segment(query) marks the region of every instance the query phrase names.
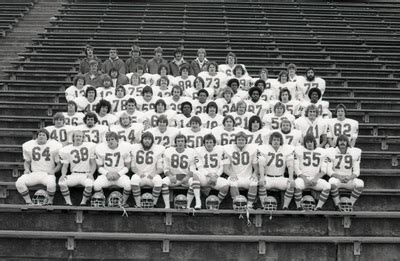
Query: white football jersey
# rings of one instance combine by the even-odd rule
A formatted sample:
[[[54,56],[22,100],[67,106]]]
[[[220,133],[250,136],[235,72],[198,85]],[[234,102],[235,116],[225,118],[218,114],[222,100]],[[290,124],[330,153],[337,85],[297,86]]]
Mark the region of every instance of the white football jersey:
[[[211,130],[206,128],[201,128],[198,132],[194,132],[190,127],[185,127],[187,128],[182,128],[180,131],[181,134],[185,136],[187,140],[186,143],[186,147],[189,148],[194,148],[198,147],[203,146],[204,136],[207,134],[211,133]]]
[[[195,168],[195,158],[196,154],[194,150],[195,149],[187,148],[182,152],[180,154],[176,149],[175,147],[170,147],[165,150],[164,155],[164,172],[168,171],[173,174],[187,175],[189,174],[189,170],[193,171]]]
[[[230,79],[234,78],[238,80],[239,82],[239,88],[246,90],[248,90],[251,86],[252,81],[253,81],[252,77],[251,77],[248,75],[243,75],[239,78],[238,78],[234,76],[230,78]]]
[[[115,114],[116,118],[117,118],[117,122],[119,122],[119,120],[122,114],[126,112],[129,116],[131,120],[132,123],[142,123],[146,121],[146,117],[145,113],[144,113],[140,111],[136,110],[131,114],[127,111],[121,111]]]
[[[194,100],[198,99],[198,90],[194,88],[189,88],[184,91],[184,96],[185,96]],[[203,88],[208,92],[208,96],[207,100],[209,100],[213,99],[215,93],[214,89],[210,88]]]
[[[262,128],[257,131],[253,132],[248,131],[246,132],[247,136],[247,143],[250,144],[252,143],[255,144],[261,145],[269,142],[268,141],[271,131],[265,128]]]
[[[268,102],[269,101],[274,101],[278,100],[279,93],[276,93],[278,92],[274,89],[270,88],[267,89],[266,87],[260,97],[260,99]]]
[[[150,176],[155,176],[157,172],[157,169],[163,168],[163,159],[164,147],[160,145],[153,144],[149,150],[144,150],[142,144],[133,144],[131,148],[132,161],[131,164],[132,167],[138,171],[134,174]]]
[[[273,114],[266,114],[262,119],[262,121],[264,125],[267,129],[275,130],[279,130],[281,125],[282,120],[285,119],[289,120],[291,122],[292,126],[294,126],[295,118],[294,116],[288,113],[286,113],[281,116],[277,116]]]
[[[318,114],[319,118],[321,116],[324,118],[329,118],[331,117],[331,113],[329,109],[329,102],[327,101],[323,101],[319,100],[318,102],[314,104],[317,108],[318,110]],[[300,102],[299,111],[300,111],[302,116],[306,115],[305,114],[305,111],[308,106],[312,104],[313,103],[305,101],[301,103]]]
[[[347,118],[342,121],[340,121],[336,118],[331,119],[327,120],[328,124],[328,138],[332,138],[334,143],[336,144],[337,137],[340,135],[345,135],[351,139],[356,140],[358,136],[358,121],[351,119]]]
[[[200,115],[198,114],[206,113],[206,109],[208,104],[210,101],[208,100],[204,103],[200,103],[200,101],[196,99],[197,100],[193,100],[192,104],[193,108],[193,113],[194,111],[195,115]]]
[[[234,113],[229,114],[234,117],[235,122],[235,126],[238,127],[245,129],[248,129],[248,125],[250,117],[254,116],[254,113],[248,112],[243,113],[245,114],[240,115],[236,112],[232,112]]]
[[[83,142],[80,146],[75,146],[72,144],[62,148],[59,152],[61,163],[70,165],[70,169],[71,173],[90,173],[91,171],[90,161],[96,158],[95,154],[95,150],[96,144],[89,142]]]
[[[263,118],[265,114],[270,112],[272,108],[270,103],[265,101],[261,99],[260,99],[256,102],[251,101],[253,100],[246,100],[245,102],[247,106],[246,111],[250,113],[252,113],[258,116],[262,119]]]
[[[244,178],[248,177],[252,175],[253,169],[252,164],[258,164],[257,155],[257,150],[258,144],[247,144],[241,151],[235,143],[230,145],[224,145],[225,160],[225,164],[230,164],[233,172],[239,177]]]
[[[327,125],[325,120],[321,118],[318,118],[312,122],[307,118],[303,116],[295,120],[295,128],[302,132],[302,138],[308,134],[309,133],[311,133],[316,139],[318,146],[320,143],[320,139],[322,135],[327,134]]]
[[[87,85],[84,86],[80,89],[73,85],[72,85],[66,89],[65,92],[66,100],[68,101],[73,100],[79,97],[84,97],[86,92]]]
[[[164,99],[167,105],[167,108],[175,111],[179,113],[181,112],[181,104],[186,101],[187,101],[191,102],[192,100],[190,98],[186,97],[180,97],[178,101],[174,100],[172,96],[168,97],[167,97]]]
[[[85,141],[90,142],[96,143],[97,144],[102,143],[106,141],[105,136],[108,131],[109,128],[105,125],[101,125],[97,124],[91,128],[87,127],[87,125],[80,125],[76,127],[75,126],[75,130],[80,130],[83,132],[85,139]]]
[[[197,154],[196,159],[196,164],[198,169],[204,169],[207,174],[210,173],[221,175],[223,173],[224,157],[224,150],[222,146],[220,146],[216,145],[211,152],[207,151],[207,149],[203,146],[196,148],[195,150]]]
[[[177,128],[181,128],[190,127],[189,125],[189,121],[190,121],[192,114],[190,117],[186,117],[186,116],[182,114],[178,114],[172,119],[175,121]]]
[[[224,129],[224,126],[220,126],[213,128],[211,131],[212,133],[215,137],[218,145],[222,145],[233,144],[235,143],[235,138],[238,132],[243,131],[245,130],[236,126],[232,131],[228,131]]]
[[[220,114],[215,114],[217,115],[213,118],[207,114],[205,113],[203,113],[197,116],[201,117],[200,118],[202,122],[203,127],[205,128],[212,129],[219,126],[222,126],[223,121],[224,117]]]
[[[115,94],[115,88],[113,87],[106,88],[104,87],[100,87],[96,88],[97,95],[96,97],[100,99],[103,99],[107,97]]]
[[[238,97],[233,97],[229,103],[228,102],[225,98],[218,98],[214,101],[217,105],[218,109],[218,113],[224,116],[226,116],[226,115],[236,111],[237,107],[236,109],[237,102],[241,101],[242,100]]]
[[[181,87],[182,90],[185,90],[189,88],[193,88],[194,86],[194,81],[196,77],[192,75],[190,75],[185,79],[184,79],[180,76],[175,77],[173,81],[173,85],[177,85]]]
[[[131,97],[136,98],[136,97],[140,97],[142,96],[142,92],[143,88],[147,85],[143,84],[140,84],[136,86],[134,86],[131,84],[125,84],[127,85],[123,85],[126,91],[126,94]]]
[[[162,88],[159,86],[154,86],[153,89],[154,96],[163,97],[163,98],[168,97],[172,96],[171,95],[172,88],[173,87],[169,86],[166,88]]]
[[[301,146],[302,142],[302,134],[299,130],[292,128],[290,132],[285,134],[280,129],[280,132],[282,135],[284,139],[284,144],[295,146]]]
[[[26,142],[22,145],[23,155],[24,160],[31,162],[31,172],[42,172],[51,173],[54,169],[56,165],[59,161],[59,156],[58,151],[62,148],[62,144],[54,140],[49,139],[44,145],[39,145],[36,140],[31,140]]]
[[[212,76],[208,73],[210,72],[203,71],[205,72],[200,72],[198,75],[198,77],[200,77],[204,80],[205,84],[205,88],[211,88],[215,90],[215,93],[218,93],[220,89],[224,88],[226,84],[227,80],[228,77],[224,73],[220,72],[217,72],[216,75]]]
[[[60,128],[56,128],[56,126],[52,125],[53,126],[48,126],[44,128],[49,132],[50,136],[50,138],[59,142],[64,146],[72,142],[72,132],[74,129],[75,128],[69,125],[64,125],[64,126]]]
[[[106,115],[102,117],[98,114],[97,113],[98,122],[99,120],[98,124],[106,126],[110,126],[116,123],[117,121],[117,117],[114,115],[110,113],[107,113]]]
[[[101,99],[96,97],[96,99],[91,102],[85,97],[79,97],[73,100],[77,104],[78,110],[79,111],[83,111],[87,112],[90,111],[95,112],[97,104],[98,104],[100,100]]]
[[[223,73],[227,75],[229,77],[233,77],[233,69],[239,64],[235,64],[232,66],[231,66],[228,64],[222,64],[218,66],[218,71]],[[243,74],[247,75],[247,69],[246,69],[244,64],[240,64],[243,68],[244,70]]]
[[[130,97],[131,96],[125,95],[124,97],[120,98],[114,95],[109,95],[111,96],[108,96],[104,99],[110,102],[112,106],[111,113],[115,114],[121,111],[122,111],[126,110],[127,102]]]
[[[288,89],[291,95],[292,99],[296,99],[297,95],[296,87],[296,83],[294,82],[287,82],[283,84],[277,81],[276,83],[277,84],[273,86],[273,90],[274,88],[278,94],[278,96],[281,90],[281,89],[286,88]]]
[[[67,114],[69,113],[63,112],[63,114],[65,118],[65,125],[69,125],[76,126],[83,124],[83,119],[85,115],[81,112],[77,112],[73,115],[71,116]]]
[[[130,143],[139,143],[141,138],[141,135],[144,129],[144,125],[140,123],[134,123],[128,127],[124,127],[118,124],[119,125],[114,125],[110,126],[110,131],[117,133],[119,137],[120,141],[122,141]]]
[[[346,176],[354,175],[358,177],[360,174],[360,167],[361,155],[362,151],[358,148],[347,148],[346,153],[342,154],[339,149],[340,148],[334,147],[336,148],[329,148],[327,153],[330,160],[332,169],[329,171],[333,171],[333,173]]]
[[[302,107],[300,102],[297,100],[292,99],[286,103],[284,103],[278,100],[273,103],[271,107],[273,108],[274,107],[276,103],[281,102],[285,107],[285,112],[290,114],[294,116],[298,116],[302,115],[301,112],[304,108]]]
[[[165,147],[165,148],[176,145],[175,144],[175,138],[179,133],[179,129],[178,129],[174,127],[167,127],[165,132],[162,133],[157,126],[156,128],[151,128],[147,130],[154,135],[154,144],[161,145]]]
[[[265,145],[258,146],[259,156],[264,158],[266,162],[265,169],[265,174],[268,176],[279,177],[283,177],[286,169],[286,167],[293,169],[294,165],[294,147],[289,145],[281,145],[276,151],[269,143]]]
[[[298,176],[302,174],[308,177],[313,178],[321,172],[326,173],[327,169],[327,165],[326,158],[327,151],[322,148],[317,148],[314,150],[309,150],[302,146],[295,147],[295,172]]]
[[[154,110],[156,101],[160,98],[158,97],[153,96],[150,100],[151,101],[147,101],[141,96],[136,98],[137,106],[137,107],[140,111],[145,112],[150,110]]]
[[[300,100],[309,101],[310,101],[309,97],[308,96],[309,90],[313,88],[318,88],[321,92],[321,97],[322,97],[325,91],[326,85],[325,80],[319,77],[315,77],[315,78],[313,81],[309,81],[305,79],[301,81],[296,81],[297,89],[298,90],[300,95],[299,96]]]
[[[131,158],[130,153],[131,147],[129,143],[119,142],[118,147],[114,149],[109,148],[107,144],[105,143],[98,144],[95,151],[96,155],[96,162],[98,166],[103,166],[107,172],[113,171],[118,172],[123,168],[124,168],[126,163],[131,163]]]

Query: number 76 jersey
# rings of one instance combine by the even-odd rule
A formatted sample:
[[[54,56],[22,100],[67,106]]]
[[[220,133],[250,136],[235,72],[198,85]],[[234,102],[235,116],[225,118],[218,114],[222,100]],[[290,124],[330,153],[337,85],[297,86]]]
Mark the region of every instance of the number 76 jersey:
[[[271,176],[279,177],[284,176],[285,171],[286,167],[293,169],[294,151],[294,146],[284,145],[280,146],[277,151],[270,145],[262,145],[258,147],[259,157],[259,161],[264,157],[266,164],[264,167],[266,170],[266,175]]]

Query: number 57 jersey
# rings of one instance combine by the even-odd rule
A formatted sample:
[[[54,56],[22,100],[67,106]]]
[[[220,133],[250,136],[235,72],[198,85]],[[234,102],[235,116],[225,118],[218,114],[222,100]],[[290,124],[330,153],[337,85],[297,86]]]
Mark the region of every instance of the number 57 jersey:
[[[284,176],[285,171],[286,167],[293,169],[294,161],[294,146],[284,145],[280,146],[277,151],[270,145],[262,145],[258,147],[259,157],[259,162],[261,159],[265,159],[265,165],[264,167],[266,171],[266,175],[270,176],[279,177]]]
[[[125,163],[130,163],[131,159],[130,154],[130,150],[131,148],[129,143],[124,142],[120,142],[117,148],[113,149],[109,148],[107,144],[105,143],[98,144],[96,147],[96,162],[98,166],[103,166],[108,172],[113,171],[117,172],[124,168]]]

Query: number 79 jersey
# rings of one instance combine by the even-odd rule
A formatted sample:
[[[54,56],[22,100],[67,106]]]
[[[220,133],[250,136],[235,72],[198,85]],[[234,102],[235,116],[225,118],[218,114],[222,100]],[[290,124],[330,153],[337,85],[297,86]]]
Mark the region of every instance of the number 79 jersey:
[[[55,164],[59,162],[59,156],[58,151],[62,148],[62,144],[54,140],[48,140],[44,145],[39,145],[36,140],[31,140],[26,142],[22,145],[23,153],[23,157],[25,161],[31,162],[31,168],[32,172],[39,172],[39,171],[48,173],[52,172],[55,167]]]
[[[61,163],[66,164],[70,164],[70,168],[71,172],[81,172],[90,173],[91,169],[90,164],[90,160],[94,159],[96,158],[95,153],[95,144],[90,142],[85,142],[79,146],[75,146],[71,144],[67,146],[60,149],[59,154]]]
[[[188,175],[189,171],[190,170],[194,171],[195,165],[195,157],[196,155],[194,149],[188,148],[186,148],[183,152],[179,153],[174,146],[169,148],[164,151],[164,172],[170,171],[169,172],[176,175],[181,174]]]
[[[98,166],[103,166],[108,172],[113,171],[117,172],[124,168],[126,163],[130,163],[131,160],[130,153],[131,148],[129,143],[124,142],[120,142],[117,148],[113,149],[109,148],[107,144],[105,143],[98,144],[95,151],[96,155],[96,162]]]
[[[338,148],[331,148],[327,149],[328,151],[328,156],[330,161],[329,174],[337,174],[347,176],[349,176],[353,174],[358,177],[360,175],[360,171],[361,151],[359,148],[347,148],[346,153],[342,154]]]
[[[326,155],[327,153],[325,149],[321,148],[317,148],[314,150],[309,150],[302,146],[295,147],[295,173],[298,175],[304,175],[308,177],[313,178],[321,172],[327,173]]]
[[[294,146],[284,145],[280,146],[277,151],[270,145],[262,145],[258,147],[259,159],[264,158],[266,165],[264,166],[266,171],[266,175],[271,176],[279,177],[284,176],[285,171],[286,167],[293,169],[294,151]]]
[[[249,177],[252,173],[252,165],[258,163],[257,157],[258,149],[257,151],[258,144],[248,144],[241,150],[237,147],[236,143],[231,145],[224,145],[224,152],[226,157],[225,164],[230,164],[232,172],[239,177],[244,177],[242,178]]]

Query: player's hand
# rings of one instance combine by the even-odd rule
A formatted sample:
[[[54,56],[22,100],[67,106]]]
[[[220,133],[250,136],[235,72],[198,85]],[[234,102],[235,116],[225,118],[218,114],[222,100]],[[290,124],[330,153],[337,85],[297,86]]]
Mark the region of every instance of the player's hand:
[[[210,174],[209,177],[208,184],[211,186],[215,186],[218,178],[218,175],[214,174]]]
[[[309,185],[311,186],[315,186],[317,184],[317,180],[316,179],[312,179],[309,181]]]
[[[145,176],[145,174],[141,174],[140,177],[142,180]]]
[[[63,181],[64,182],[66,178],[66,175],[61,175],[59,181]]]
[[[237,175],[235,174],[233,174],[229,176],[231,177],[227,178],[231,181],[237,181],[238,179]]]
[[[266,183],[266,179],[264,175],[262,175],[261,177],[260,175],[259,184],[260,185],[265,185]]]
[[[342,179],[343,184],[344,183],[348,183],[350,181],[350,177],[348,176],[343,176]]]
[[[152,175],[147,175],[147,177],[150,181],[151,180],[154,178]]]
[[[170,176],[169,174],[169,178],[172,184],[176,184],[177,182],[177,180],[176,175],[171,174]]]
[[[180,184],[187,186],[188,186],[189,176],[187,176],[181,180]]]
[[[32,172],[30,170],[26,169],[24,170],[24,174],[30,174]]]

